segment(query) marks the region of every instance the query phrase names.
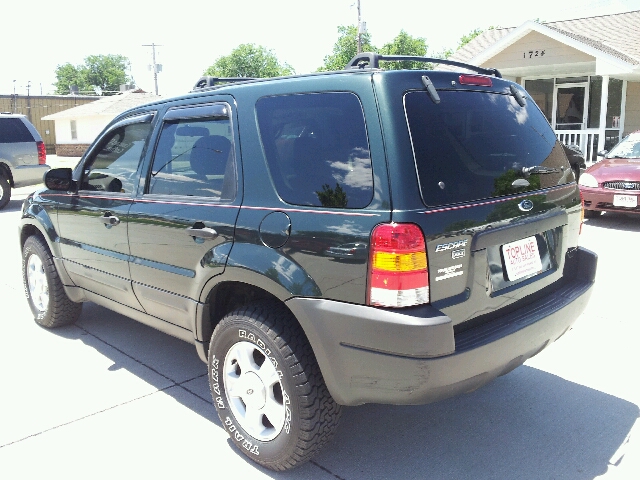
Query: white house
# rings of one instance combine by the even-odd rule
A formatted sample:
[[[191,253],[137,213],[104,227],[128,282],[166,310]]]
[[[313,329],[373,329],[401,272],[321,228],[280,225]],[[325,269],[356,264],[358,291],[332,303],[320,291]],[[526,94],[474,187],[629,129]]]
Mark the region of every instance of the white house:
[[[610,148],[625,135],[640,128],[640,10],[619,14],[540,23],[529,21],[517,27],[487,30],[456,52],[450,59],[469,63],[488,68],[497,68],[503,76],[523,85],[546,116],[561,142],[580,145],[588,162],[597,160],[597,152]]]
[[[133,107],[157,100],[162,97],[139,90],[131,90],[116,95],[103,97],[96,101],[82,105],[43,117],[43,120],[54,121],[56,137],[56,155],[61,156],[81,156],[105,126],[119,114]]]

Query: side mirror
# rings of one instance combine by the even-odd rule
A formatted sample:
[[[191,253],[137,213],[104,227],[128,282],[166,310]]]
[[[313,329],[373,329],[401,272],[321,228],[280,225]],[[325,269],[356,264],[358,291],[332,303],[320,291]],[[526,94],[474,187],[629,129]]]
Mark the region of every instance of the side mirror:
[[[597,156],[602,157],[607,156],[605,155],[609,152],[606,150],[602,150],[598,152],[597,151]]]
[[[71,190],[75,183],[72,179],[72,168],[55,168],[57,169],[52,169],[46,172],[44,176],[44,182],[46,187],[51,190],[63,191],[67,191]]]

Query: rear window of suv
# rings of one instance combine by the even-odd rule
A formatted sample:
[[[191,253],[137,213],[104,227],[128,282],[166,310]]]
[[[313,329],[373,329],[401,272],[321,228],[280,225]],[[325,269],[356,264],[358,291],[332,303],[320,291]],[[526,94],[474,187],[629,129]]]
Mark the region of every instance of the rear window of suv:
[[[8,143],[31,142],[35,140],[24,123],[18,118],[0,118],[0,143]]]
[[[358,97],[354,94],[346,92],[317,93],[265,97],[259,100],[256,107],[260,133],[270,173],[278,193],[283,200],[290,204],[338,208],[365,208],[373,199],[373,177],[370,154],[362,106]]]
[[[521,107],[512,96],[494,93],[462,91],[439,91],[440,104],[434,103],[426,92],[408,92],[404,97],[405,109],[423,201],[428,206],[471,201],[516,194],[575,181],[570,166],[552,129],[533,101],[529,100]],[[524,174],[523,168],[542,166],[555,171],[542,174]]]

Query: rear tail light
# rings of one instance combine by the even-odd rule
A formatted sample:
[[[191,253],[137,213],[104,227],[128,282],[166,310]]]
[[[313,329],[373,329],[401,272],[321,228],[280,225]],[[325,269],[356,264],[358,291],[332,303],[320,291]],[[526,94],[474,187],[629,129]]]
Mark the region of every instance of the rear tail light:
[[[367,303],[371,305],[389,307],[405,307],[422,304],[429,302],[429,289],[428,270],[425,241],[421,230],[416,224],[400,224],[392,223],[378,225],[373,231],[371,240],[370,255],[368,293]]]
[[[470,85],[490,87],[492,86],[492,81],[490,77],[475,75],[459,75],[459,83],[463,85]]]
[[[36,143],[38,155],[38,160],[40,165],[42,165],[46,164],[46,149],[45,144],[41,141],[36,142]]]

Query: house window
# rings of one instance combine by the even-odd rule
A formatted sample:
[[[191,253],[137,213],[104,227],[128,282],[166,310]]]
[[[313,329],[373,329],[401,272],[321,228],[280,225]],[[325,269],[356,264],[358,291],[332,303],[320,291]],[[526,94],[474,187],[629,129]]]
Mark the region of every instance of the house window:
[[[606,120],[606,128],[620,128],[621,109],[622,99],[623,81],[619,79],[611,78],[609,79],[608,94],[608,100]]]
[[[602,87],[602,76],[591,76],[589,83],[589,95],[588,118],[588,128],[599,128],[601,107]]]
[[[70,122],[71,134],[71,138],[72,140],[76,140],[77,138],[77,129],[76,120],[71,120]]]

